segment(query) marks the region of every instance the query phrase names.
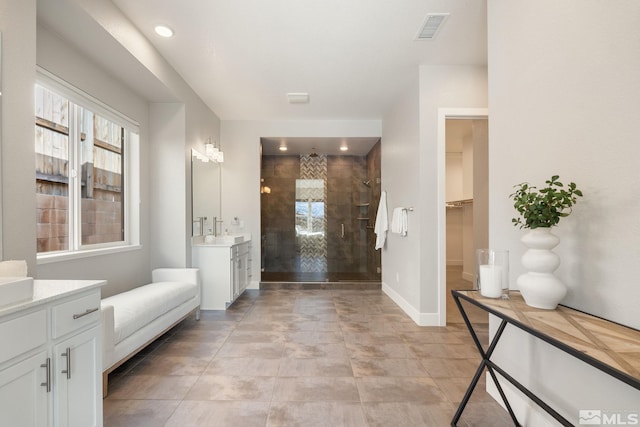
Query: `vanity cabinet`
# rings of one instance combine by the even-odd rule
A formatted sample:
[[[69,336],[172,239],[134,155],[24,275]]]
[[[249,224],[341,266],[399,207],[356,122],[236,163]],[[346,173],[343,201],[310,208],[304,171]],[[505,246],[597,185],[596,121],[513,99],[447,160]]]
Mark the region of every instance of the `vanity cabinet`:
[[[206,310],[224,310],[230,305],[241,295],[251,282],[251,241],[244,241],[239,243],[231,244],[197,244],[192,247],[192,266],[199,268],[202,288],[201,309]]]
[[[34,281],[34,300],[10,307],[0,307],[0,411],[0,425],[34,427],[46,426],[63,427],[81,426],[85,427],[102,426],[102,395],[100,305],[100,286],[105,282],[85,281],[48,281]]]

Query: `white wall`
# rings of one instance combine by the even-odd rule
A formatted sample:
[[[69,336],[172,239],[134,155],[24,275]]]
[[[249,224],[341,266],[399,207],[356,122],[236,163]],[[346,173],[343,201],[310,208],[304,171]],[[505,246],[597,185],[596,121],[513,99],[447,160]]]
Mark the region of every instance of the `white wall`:
[[[147,102],[122,83],[109,75],[105,74],[103,70],[46,28],[37,26],[37,64],[54,74],[139,123],[140,127],[140,187],[142,195],[148,193],[149,185],[148,135],[149,127]],[[141,248],[137,250],[107,255],[55,262],[46,264],[38,264],[37,277],[51,279],[79,278],[108,280],[108,285],[102,292],[107,295],[129,288],[134,284],[139,284],[148,279],[149,273],[149,199],[143,196],[140,206],[140,236]],[[31,160],[28,167],[34,171],[34,164]],[[120,268],[112,268],[116,264]],[[31,148],[33,154],[33,144]]]
[[[407,237],[391,236],[382,255],[383,267],[383,289],[418,323],[424,325],[437,325],[440,321],[439,290],[439,261],[445,254],[439,252],[439,215],[445,215],[444,206],[438,206],[438,196],[439,186],[444,178],[437,175],[440,166],[444,174],[445,153],[438,150],[438,108],[485,108],[487,104],[487,79],[486,68],[479,66],[421,66],[414,82],[408,82],[410,86],[407,92],[383,118],[383,136],[382,167],[383,181],[389,194],[390,209],[394,206],[414,206],[415,211],[409,215],[409,232]]]
[[[417,73],[414,80],[410,82],[405,92],[390,111],[384,115],[381,152],[382,189],[386,191],[390,221],[393,207],[414,207],[414,211],[409,213],[407,237],[403,237],[389,232],[385,246],[382,250],[382,274],[383,290],[416,322],[420,322],[419,302],[420,298],[420,276],[419,259],[421,247],[420,221],[418,219],[421,214],[420,193],[420,176],[419,139],[420,135],[419,118],[419,82]]]
[[[36,274],[35,186],[34,146],[24,141],[34,141],[34,91],[36,52],[36,0],[15,1],[11,0],[0,0],[0,31],[2,31],[2,133],[0,142],[2,149],[2,242],[4,259],[27,259],[29,274]],[[24,197],[32,193],[35,197]]]
[[[107,0],[77,0],[79,5],[150,73],[172,92],[181,106],[156,103],[150,110],[150,122],[155,126],[161,126],[166,118],[171,121],[167,125],[167,135],[163,135],[156,130],[149,129],[154,136],[150,141],[149,156],[151,160],[150,177],[151,191],[150,196],[150,220],[154,227],[149,240],[152,248],[149,267],[189,266],[191,262],[190,236],[191,232],[191,147],[204,152],[204,144],[208,138],[219,139],[220,120],[203,102],[181,77],[153,47],[140,31],[131,23],[113,3]],[[169,215],[165,209],[169,204],[176,215]]]
[[[260,279],[260,163],[260,137],[378,137],[382,134],[380,121],[374,120],[344,121],[301,121],[222,121],[220,135],[222,147],[226,158],[222,166],[222,212],[223,228],[228,228],[234,216],[244,223],[244,232],[251,233],[253,241],[252,246],[252,287],[256,287]]]
[[[174,94],[181,113],[181,123],[174,123],[169,136],[156,133],[160,144],[149,138],[149,121],[157,124],[166,112],[163,108],[154,109],[150,120],[149,100],[137,95],[135,89],[128,87],[128,81],[134,77],[126,70],[116,77],[107,74],[88,59],[45,29],[39,29],[37,58],[40,65],[134,119],[140,123],[141,235],[142,250],[36,266],[35,181],[34,145],[24,143],[34,140],[34,107],[33,103],[36,61],[36,0],[9,1],[0,0],[0,29],[2,33],[3,102],[2,147],[3,237],[4,259],[27,259],[30,274],[40,278],[100,278],[109,280],[105,295],[149,282],[151,267],[170,263],[179,266],[190,265],[189,233],[191,229],[190,178],[190,148],[195,147],[202,151],[206,138],[219,138],[219,119],[200,99],[139,32],[109,0],[77,1],[91,17],[109,33],[146,68],[144,78],[156,78]],[[169,216],[164,209],[167,205],[176,210],[177,215]],[[94,46],[93,52],[101,53],[101,46]],[[183,129],[181,135],[174,134],[176,127]],[[154,226],[154,233],[150,232],[150,223]]]
[[[553,174],[559,174],[562,181],[575,181],[585,194],[570,217],[563,219],[553,231],[563,239],[556,250],[563,261],[556,274],[570,287],[564,303],[584,311],[640,329],[640,317],[637,309],[640,293],[636,278],[640,275],[640,201],[636,196],[640,191],[639,158],[640,76],[640,3],[634,0],[622,0],[614,3],[576,0],[509,1],[488,0],[490,145],[490,246],[511,249],[511,284],[523,270],[518,261],[525,249],[519,240],[523,232],[510,226],[514,211],[508,197],[514,184],[524,181],[541,184]],[[575,360],[559,355],[519,335],[507,337],[497,355],[507,367],[542,396],[549,397],[571,421],[577,423],[577,409],[619,409],[638,410],[640,392],[586,368]],[[544,425],[530,412],[527,425]]]

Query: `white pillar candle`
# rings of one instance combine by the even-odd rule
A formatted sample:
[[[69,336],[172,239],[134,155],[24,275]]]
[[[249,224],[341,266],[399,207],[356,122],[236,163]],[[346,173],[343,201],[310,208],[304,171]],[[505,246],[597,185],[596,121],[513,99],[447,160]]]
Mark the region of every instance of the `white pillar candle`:
[[[480,292],[482,296],[493,298],[499,298],[502,294],[502,266],[494,265],[480,265]]]

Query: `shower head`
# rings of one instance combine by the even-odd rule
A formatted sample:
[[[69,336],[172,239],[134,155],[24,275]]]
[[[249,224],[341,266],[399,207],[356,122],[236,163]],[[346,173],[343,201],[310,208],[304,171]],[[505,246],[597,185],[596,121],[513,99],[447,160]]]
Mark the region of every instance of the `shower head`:
[[[368,187],[370,186],[370,180],[366,180],[368,181],[362,181],[363,184]]]
[[[310,153],[309,157],[314,158],[318,156],[318,154],[316,152],[315,148],[312,148],[312,152]]]

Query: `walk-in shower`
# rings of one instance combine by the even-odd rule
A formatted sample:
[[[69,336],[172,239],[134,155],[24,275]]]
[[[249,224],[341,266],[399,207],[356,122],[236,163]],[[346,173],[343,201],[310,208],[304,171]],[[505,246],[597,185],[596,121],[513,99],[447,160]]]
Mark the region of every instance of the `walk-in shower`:
[[[380,174],[380,142],[378,141],[365,153],[357,155],[323,154],[320,142],[313,150],[295,154],[262,154],[261,180],[272,190],[261,195],[261,282],[324,282],[337,283],[358,282],[379,283],[381,275],[380,251],[375,250],[375,235],[373,231],[376,212],[381,193]]]

